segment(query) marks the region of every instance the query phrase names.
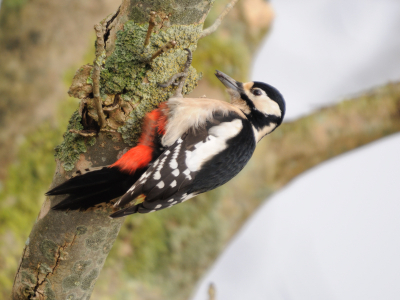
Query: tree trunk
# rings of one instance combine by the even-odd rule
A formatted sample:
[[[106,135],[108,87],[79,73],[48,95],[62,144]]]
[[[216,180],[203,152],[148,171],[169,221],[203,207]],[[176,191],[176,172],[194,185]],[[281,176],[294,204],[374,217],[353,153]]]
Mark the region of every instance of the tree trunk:
[[[93,167],[111,164],[123,153],[126,143],[133,144],[136,140],[140,131],[140,121],[146,113],[168,98],[172,93],[172,88],[164,89],[158,88],[157,83],[165,82],[171,76],[179,71],[186,59],[184,48],[189,48],[194,52],[205,19],[211,7],[212,1],[200,0],[178,3],[172,0],[154,1],[124,0],[119,10],[101,23],[104,29],[101,36],[105,43],[105,65],[100,77],[102,102],[108,108],[107,131],[100,132],[97,137],[84,137],[75,132],[83,130],[92,130],[96,125],[92,119],[97,119],[87,87],[82,79],[90,80],[85,66],[78,71],[75,78],[75,83],[82,83],[71,87],[71,93],[85,99],[81,110],[73,114],[63,142],[56,150],[57,167],[52,186],[58,185],[70,177],[73,171]],[[54,211],[49,208],[62,198],[55,197],[52,199],[46,198],[32,231],[27,241],[15,279],[13,290],[13,299],[89,299],[93,288],[124,219],[111,220],[108,216],[111,211],[110,206],[83,212],[75,211],[66,212]],[[143,51],[143,44],[147,29],[150,10],[156,12],[157,25],[150,41],[150,45]],[[176,40],[177,47],[149,62],[146,58],[170,40]],[[195,87],[199,78],[192,67],[183,92],[188,93]]]
[[[210,266],[232,236],[263,200],[298,174],[324,160],[399,130],[400,84],[393,84],[375,90],[352,101],[347,101],[282,126],[259,145],[253,159],[241,174],[225,187],[200,196],[176,207],[153,214],[132,216],[127,219],[118,239],[118,252],[100,279],[96,300],[112,287],[117,299],[122,299],[125,291],[132,299],[186,299],[199,278]],[[108,128],[119,132],[101,132],[97,138],[86,137],[67,131],[63,144],[57,148],[57,168],[52,187],[70,177],[73,171],[113,163],[129,144],[134,145],[140,130],[140,121],[146,112],[168,98],[172,90],[157,89],[156,82],[163,82],[180,69],[186,59],[183,48],[190,47],[193,51],[212,1],[133,1],[124,1],[115,17],[111,16],[102,23],[106,29],[104,35],[106,60],[100,79],[103,105],[111,109],[116,103],[120,108],[107,112]],[[37,220],[27,241],[13,287],[13,299],[88,299],[123,221],[108,219],[111,208],[105,207],[84,212],[60,212],[50,210],[50,206],[60,200],[46,198]],[[79,97],[88,96],[81,111],[74,114],[67,130],[92,130],[96,114],[90,94],[85,89],[92,68],[86,66],[77,71],[74,88],[70,92]],[[149,64],[144,63],[141,48],[146,35],[149,10],[157,11],[159,28],[155,28],[147,55],[172,39],[178,42],[177,48],[163,54]],[[190,93],[199,77],[192,68],[185,91]],[[124,280],[124,274],[129,274],[129,279]]]

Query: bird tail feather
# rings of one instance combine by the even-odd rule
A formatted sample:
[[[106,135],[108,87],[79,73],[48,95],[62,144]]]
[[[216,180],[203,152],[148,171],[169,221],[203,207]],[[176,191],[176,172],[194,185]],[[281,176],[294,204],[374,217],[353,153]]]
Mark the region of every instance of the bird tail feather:
[[[104,167],[101,169],[89,172],[79,176],[74,177],[58,186],[52,189],[45,194],[49,196],[69,194],[67,195],[69,196],[51,208],[55,210],[65,210],[69,209],[73,210],[80,209],[86,209],[88,208],[104,202],[109,202],[114,199],[123,195],[137,180],[144,172],[145,168],[136,170],[134,174],[125,173],[120,171],[118,167]]]

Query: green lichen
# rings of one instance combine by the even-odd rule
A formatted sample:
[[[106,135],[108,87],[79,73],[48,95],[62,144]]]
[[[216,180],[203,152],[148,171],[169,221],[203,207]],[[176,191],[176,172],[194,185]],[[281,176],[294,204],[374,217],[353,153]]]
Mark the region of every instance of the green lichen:
[[[148,17],[149,19],[148,13],[150,10],[148,7],[148,11],[144,10],[141,6],[143,5],[143,1],[133,0],[131,0],[131,10],[129,16],[129,20],[134,20],[139,23],[144,23],[148,22]],[[161,11],[167,14],[173,11],[174,8],[168,0],[168,2],[163,0],[154,0],[152,1],[151,2],[151,10],[153,11]]]
[[[208,9],[200,10],[202,9],[192,8],[188,8],[188,9],[177,12],[176,13],[172,15],[170,20],[171,24],[182,24],[186,25],[191,24],[193,19],[199,19],[205,14]]]
[[[92,137],[88,139],[88,145],[90,146],[94,146],[96,143],[96,138],[94,137]]]
[[[102,249],[104,254],[108,254],[110,251],[113,245],[113,242],[115,241],[111,241],[111,242],[106,243],[103,245],[103,249]]]
[[[62,260],[67,260],[68,256],[69,256],[69,252],[66,251],[62,248],[60,248],[59,255],[59,259]]]
[[[47,281],[44,292],[45,296],[47,300],[56,300],[56,295],[52,288],[50,281],[47,279],[46,279]]]
[[[74,234],[79,235],[84,235],[87,231],[87,227],[83,225],[79,225],[81,226],[77,226],[76,231],[76,233]]]
[[[31,297],[35,295],[35,293],[32,288],[32,287],[28,286],[30,285],[23,284],[22,287],[22,292],[24,296],[28,298],[29,297]]]
[[[76,274],[72,274],[65,278],[62,282],[63,289],[68,290],[74,288],[75,288],[81,285],[81,278],[80,276]]]
[[[87,269],[92,263],[92,261],[90,260],[80,260],[75,263],[72,270],[73,273],[78,275],[81,276]]]
[[[40,250],[44,257],[48,260],[54,263],[56,251],[58,250],[58,247],[56,243],[50,240],[46,239],[42,241],[40,245]]]
[[[46,263],[42,263],[39,268],[39,272],[42,274],[47,274],[51,272],[52,272],[52,270]]]
[[[97,269],[93,269],[87,276],[83,278],[81,286],[81,289],[85,290],[89,290],[91,287],[93,281],[97,278],[99,274],[99,270]]]
[[[21,278],[22,282],[24,282],[28,284],[32,284],[32,285],[36,284],[37,281],[35,276],[33,274],[26,271],[22,271],[21,274]]]
[[[86,81],[86,83],[92,85],[93,87],[93,81],[92,76],[94,68],[93,67],[90,73],[90,77],[89,75]]]
[[[196,23],[200,22],[203,17],[209,10],[211,5],[213,4],[214,0],[177,0],[173,3],[169,1],[159,0],[147,1],[150,2],[147,9],[143,9],[142,4],[143,6],[143,1],[131,0],[131,11],[128,19],[134,20],[138,23],[148,23],[148,14],[150,10],[160,12],[170,16],[170,21],[169,21],[171,25],[187,25]]]
[[[78,111],[75,111],[72,115],[68,124],[66,133],[65,133],[63,142],[55,148],[55,157],[61,161],[63,168],[67,171],[71,171],[78,160],[81,153],[85,153],[86,151],[85,139],[78,134],[69,132],[70,129],[80,130],[84,129],[81,123],[81,117]]]
[[[136,141],[140,132],[140,123],[146,113],[171,96],[174,88],[161,88],[157,85],[166,81],[174,74],[181,72],[187,57],[184,48],[188,48],[194,51],[200,33],[202,29],[202,25],[192,25],[188,26],[176,25],[152,35],[149,47],[144,51],[142,46],[147,32],[147,25],[139,25],[131,21],[124,24],[124,31],[118,31],[115,51],[107,60],[101,75],[101,94],[120,94],[124,100],[131,101],[136,107],[124,125],[118,129],[126,143],[133,145]],[[186,94],[193,90],[200,78],[195,69],[191,66],[183,92]],[[177,42],[177,46],[149,62],[149,57],[167,42],[173,40]]]
[[[115,224],[112,228],[107,235],[107,238],[110,239],[115,239],[118,235],[120,229],[120,225],[119,224]]]
[[[87,276],[83,277],[83,274],[87,271],[89,266],[92,264],[92,260],[80,260],[82,261],[77,261],[74,265],[72,269],[72,274],[67,277],[63,280],[62,285],[64,290],[69,290],[74,288],[79,287],[83,290],[89,290],[93,281],[98,277],[99,273],[99,269],[92,269]],[[75,299],[75,295],[70,293],[66,299]]]
[[[173,88],[160,88],[158,84],[166,81],[173,75],[181,71],[186,60],[186,52],[183,48],[188,48],[194,51],[200,33],[202,29],[202,25],[176,25],[152,35],[149,47],[144,50],[142,46],[147,32],[147,25],[139,25],[131,21],[124,23],[124,30],[118,32],[115,51],[108,58],[101,73],[101,94],[103,98],[107,93],[112,95],[119,94],[124,100],[134,103],[136,107],[123,126],[118,129],[124,141],[130,145],[134,145],[140,133],[141,127],[141,121],[146,113],[151,110],[170,97],[173,92]],[[95,138],[85,138],[75,133],[70,133],[71,129],[82,130],[81,117],[77,110],[72,116],[64,136],[64,140],[55,150],[55,155],[62,163],[63,168],[67,171],[71,171],[79,158],[80,154],[87,151],[86,143],[91,147],[97,142]],[[191,67],[182,93],[186,94],[193,90],[200,78],[195,69]],[[162,54],[150,62],[149,57],[166,43],[173,40],[177,42],[177,47]]]
[[[103,244],[106,239],[107,233],[107,231],[103,229],[101,229],[93,234],[93,235],[85,240],[85,244],[87,248],[94,251],[98,250],[102,244]]]
[[[69,294],[66,298],[66,300],[76,300],[77,299],[75,294],[71,293],[73,294]]]

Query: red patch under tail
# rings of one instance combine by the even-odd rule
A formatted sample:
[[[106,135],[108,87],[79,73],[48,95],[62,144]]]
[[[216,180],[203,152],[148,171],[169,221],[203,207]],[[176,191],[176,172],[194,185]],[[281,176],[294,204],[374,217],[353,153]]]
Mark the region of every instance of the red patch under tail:
[[[166,103],[162,103],[158,108],[146,114],[142,129],[142,133],[138,145],[128,151],[117,161],[109,167],[118,167],[122,171],[126,173],[133,174],[138,169],[146,167],[150,163],[153,158],[153,154],[155,146],[155,139],[157,138],[157,134],[161,135],[165,135],[165,127],[167,120],[167,116],[168,108]]]

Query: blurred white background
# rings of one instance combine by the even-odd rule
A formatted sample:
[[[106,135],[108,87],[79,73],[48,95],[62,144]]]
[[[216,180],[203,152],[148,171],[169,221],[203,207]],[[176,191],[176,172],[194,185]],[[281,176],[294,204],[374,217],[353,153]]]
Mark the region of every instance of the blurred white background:
[[[217,300],[273,300],[400,299],[400,134],[396,134],[326,162],[300,176],[284,189],[270,198],[241,231],[203,280],[192,300],[206,300],[209,282],[215,283],[217,291]],[[277,87],[287,100],[287,119],[295,119],[321,106],[325,106],[375,86],[400,79],[400,0],[318,0],[276,0],[271,1],[276,13],[274,26],[255,62],[252,79],[267,82]]]

